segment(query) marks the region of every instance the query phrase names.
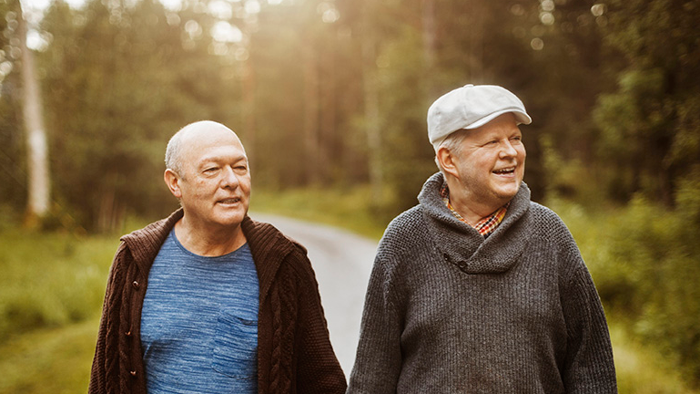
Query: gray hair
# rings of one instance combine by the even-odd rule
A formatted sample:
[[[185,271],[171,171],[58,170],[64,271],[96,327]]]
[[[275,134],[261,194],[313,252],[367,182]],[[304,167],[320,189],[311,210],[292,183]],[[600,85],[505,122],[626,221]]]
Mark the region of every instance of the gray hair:
[[[439,170],[445,175],[444,169],[442,167],[437,157],[437,153],[440,148],[445,148],[454,155],[458,155],[460,146],[470,130],[461,129],[453,132],[444,139],[438,146],[435,150],[436,154],[435,158],[435,162]]]
[[[181,132],[184,128],[178,131],[177,133],[172,136],[167,145],[165,156],[165,164],[166,168],[172,171],[181,176],[182,174],[181,152],[182,148],[182,135],[185,134]]]

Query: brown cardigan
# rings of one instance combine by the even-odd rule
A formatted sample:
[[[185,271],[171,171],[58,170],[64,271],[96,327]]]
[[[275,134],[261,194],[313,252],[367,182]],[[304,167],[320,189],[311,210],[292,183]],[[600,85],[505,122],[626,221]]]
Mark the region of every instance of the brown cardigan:
[[[345,393],[346,380],[332,348],[313,270],[302,246],[290,240],[270,224],[256,222],[246,217],[242,224],[258,273],[260,288],[258,334],[258,393]],[[140,323],[142,306],[146,291],[150,267],[170,231],[183,215],[183,210],[178,210],[169,217],[122,237],[110,271],[90,380],[89,393],[147,393],[140,337]]]

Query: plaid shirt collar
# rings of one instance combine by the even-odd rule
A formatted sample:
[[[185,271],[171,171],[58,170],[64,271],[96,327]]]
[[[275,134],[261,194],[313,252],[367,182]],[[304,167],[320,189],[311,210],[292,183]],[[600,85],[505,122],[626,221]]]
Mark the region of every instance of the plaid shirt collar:
[[[465,220],[454,208],[451,204],[449,196],[449,190],[446,184],[441,191],[441,196],[443,201],[457,219],[469,225],[477,230],[482,236],[486,237],[495,231],[502,221],[506,214],[510,201],[505,205],[494,212],[478,221],[475,225],[472,225]]]

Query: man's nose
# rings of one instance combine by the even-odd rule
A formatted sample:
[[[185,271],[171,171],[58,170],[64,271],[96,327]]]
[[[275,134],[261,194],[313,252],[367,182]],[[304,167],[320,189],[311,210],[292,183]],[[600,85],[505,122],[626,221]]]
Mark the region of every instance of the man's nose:
[[[501,148],[500,155],[502,157],[512,157],[517,155],[517,151],[513,145],[510,140],[506,140],[501,144]]]
[[[239,182],[238,178],[235,173],[235,172],[232,167],[226,165],[223,169],[223,173],[222,186],[225,187],[230,187],[234,188],[238,186]]]

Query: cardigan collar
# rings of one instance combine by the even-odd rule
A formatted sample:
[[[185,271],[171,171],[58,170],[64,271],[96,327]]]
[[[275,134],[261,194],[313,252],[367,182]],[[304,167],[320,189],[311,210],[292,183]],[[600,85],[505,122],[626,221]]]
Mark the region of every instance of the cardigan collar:
[[[276,274],[284,258],[295,249],[296,244],[304,254],[305,249],[285,236],[271,224],[254,221],[250,217],[246,216],[241,224],[254,260],[259,279],[261,300],[265,299]],[[180,208],[168,217],[122,237],[121,241],[125,243],[139,269],[143,272],[149,273],[152,264],[171,230],[184,215],[184,210]]]
[[[441,255],[449,262],[455,264],[463,271],[470,274],[484,274],[505,272],[513,266],[527,245],[527,224],[530,219],[529,211],[530,203],[530,191],[526,184],[522,183],[516,196],[512,199],[505,217],[497,229],[486,239],[473,228],[457,219],[445,205],[439,191],[445,186],[444,174],[438,172],[429,178],[425,183],[418,197],[422,211],[430,233]]]
[[[151,266],[168,235],[177,222],[183,217],[184,212],[181,207],[166,218],[150,224],[143,228],[126,235],[122,236],[120,240],[125,243],[133,258],[142,272],[149,272]]]

